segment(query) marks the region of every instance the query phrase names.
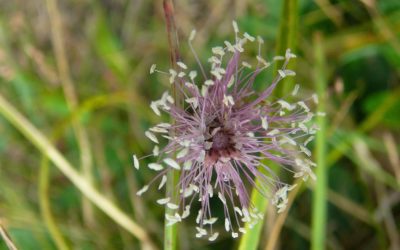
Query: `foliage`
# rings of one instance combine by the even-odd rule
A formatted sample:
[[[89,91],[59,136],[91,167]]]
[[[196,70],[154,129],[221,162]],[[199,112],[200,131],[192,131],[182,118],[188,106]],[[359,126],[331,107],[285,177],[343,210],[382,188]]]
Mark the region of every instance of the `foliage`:
[[[136,192],[153,178],[152,170],[134,171],[131,154],[145,155],[153,150],[144,133],[150,126],[161,121],[149,108],[150,101],[156,99],[170,86],[162,76],[148,77],[149,69],[154,62],[160,68],[169,68],[169,49],[161,1],[90,1],[18,0],[0,1],[0,223],[19,249],[112,249],[163,248],[164,208],[153,203],[166,195],[150,189],[146,196],[136,197]],[[275,209],[267,209],[258,244],[259,249],[274,249],[272,242],[280,249],[309,249],[311,244],[322,244],[328,249],[400,249],[400,168],[399,150],[400,134],[400,27],[400,6],[397,0],[329,1],[298,1],[298,17],[286,16],[283,1],[238,0],[234,1],[220,0],[193,1],[175,0],[175,11],[182,55],[187,65],[196,66],[185,42],[194,27],[198,32],[193,45],[204,62],[210,55],[210,48],[232,37],[231,21],[236,19],[241,29],[264,38],[263,57],[272,58],[280,48],[276,42],[281,41],[283,22],[297,19],[296,50],[296,83],[301,85],[300,94],[307,96],[315,92],[325,92],[326,98],[322,108],[326,111],[324,133],[317,143],[324,146],[327,154],[314,153],[325,165],[326,182],[298,186],[289,198],[290,210],[278,216]],[[237,249],[240,241],[223,234],[213,243],[195,238],[195,226],[189,220],[178,227],[178,249]],[[266,85],[273,76],[266,74],[257,80],[256,87]],[[312,230],[311,225],[321,225],[326,231],[325,238]],[[0,249],[8,249],[5,243],[0,239]],[[327,188],[315,196],[315,188]],[[327,85],[321,90],[317,84],[322,81]],[[321,38],[320,45],[314,39],[317,33]],[[215,210],[223,214],[223,209],[216,204]],[[326,217],[319,212],[326,205]],[[20,112],[27,120],[18,120]],[[282,178],[292,181],[282,172]]]

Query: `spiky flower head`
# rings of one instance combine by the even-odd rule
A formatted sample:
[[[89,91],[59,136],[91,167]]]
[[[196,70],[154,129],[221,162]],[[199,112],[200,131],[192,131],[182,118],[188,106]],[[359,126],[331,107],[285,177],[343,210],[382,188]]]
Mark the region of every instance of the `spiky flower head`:
[[[171,202],[174,197],[166,197],[156,202],[177,212],[173,215],[165,215],[170,225],[176,223],[189,216],[192,204],[198,202],[200,208],[197,212],[197,237],[207,236],[210,241],[216,240],[218,234],[213,223],[221,223],[235,239],[239,232],[246,233],[242,223],[247,223],[251,226],[264,217],[250,202],[249,189],[253,187],[270,199],[280,212],[284,210],[287,204],[287,193],[294,187],[280,181],[268,164],[272,162],[293,173],[295,178],[315,178],[311,168],[316,165],[308,158],[312,155],[306,146],[313,138],[317,128],[311,121],[314,115],[306,104],[311,100],[318,101],[315,95],[306,100],[290,103],[282,99],[272,98],[272,92],[282,79],[295,76],[295,72],[286,68],[289,61],[296,57],[288,48],[285,55],[274,57],[270,63],[261,57],[262,38],[257,39],[246,33],[240,35],[236,22],[232,22],[235,32],[235,43],[224,41],[224,46],[211,48],[213,55],[209,59],[210,74],[207,74],[194,51],[191,43],[195,33],[190,34],[189,43],[201,70],[198,78],[197,71],[190,71],[184,63],[179,61],[174,69],[164,72],[157,70],[155,65],[151,66],[150,73],[158,72],[167,75],[171,84],[184,100],[183,104],[176,103],[173,97],[166,91],[160,99],[152,102],[150,106],[159,117],[162,111],[170,115],[174,123],[161,123],[149,129],[145,134],[156,145],[152,155],[158,159],[149,164],[149,168],[159,173],[152,182],[161,178],[158,189],[162,188],[167,181],[167,171],[180,171],[180,178],[177,187],[179,196],[176,204]],[[268,68],[277,61],[283,61],[283,66],[278,70],[277,75],[264,91],[254,92],[253,84],[259,74]],[[241,60],[245,43],[258,43],[258,53],[253,64]],[[215,217],[210,202],[214,197],[222,203],[224,211],[224,218]],[[168,141],[166,146],[159,150],[160,136]],[[300,85],[296,85],[290,96],[296,96]],[[148,190],[148,184],[136,193],[140,195]],[[139,168],[139,160],[134,156],[135,167]]]

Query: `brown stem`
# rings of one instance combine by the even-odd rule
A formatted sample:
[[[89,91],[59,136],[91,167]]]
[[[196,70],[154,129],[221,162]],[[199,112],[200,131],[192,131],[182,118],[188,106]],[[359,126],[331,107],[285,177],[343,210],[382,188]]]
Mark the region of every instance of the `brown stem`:
[[[179,46],[178,34],[174,17],[174,6],[172,2],[172,0],[164,0],[163,3],[164,12],[166,21],[167,32],[169,45],[170,49],[170,53],[171,67],[175,67],[177,61],[180,59]]]

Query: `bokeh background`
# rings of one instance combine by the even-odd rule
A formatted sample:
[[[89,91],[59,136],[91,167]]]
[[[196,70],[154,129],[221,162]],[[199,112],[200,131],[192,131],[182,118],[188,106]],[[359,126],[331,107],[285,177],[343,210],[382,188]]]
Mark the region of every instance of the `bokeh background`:
[[[149,66],[154,63],[167,70],[169,66],[169,50],[162,1],[132,0],[59,0],[56,7],[53,0],[1,0],[0,5],[0,94],[44,134],[81,175],[110,201],[121,209],[146,232],[152,243],[161,248],[163,243],[163,208],[154,202],[164,195],[154,188],[140,198],[134,194],[153,177],[151,170],[134,171],[131,154],[145,155],[153,150],[143,131],[161,120],[150,111],[149,103],[169,87],[168,79],[160,75],[149,75]],[[297,71],[296,82],[301,84],[301,95],[309,95],[316,91],[316,74],[326,80],[327,86],[325,139],[327,145],[326,172],[328,177],[326,231],[326,249],[400,249],[400,166],[399,153],[400,129],[400,0],[334,0],[298,1],[296,19],[294,51],[299,55],[293,67]],[[32,144],[33,139],[22,136],[19,127],[9,121],[3,110],[0,116],[0,224],[19,249],[56,249],[63,246],[72,249],[139,249],[143,246],[135,237],[82,196],[76,186]],[[241,30],[265,38],[263,53],[269,59],[279,50],[280,34],[291,17],[282,10],[285,1],[265,0],[213,0],[197,1],[175,0],[175,16],[181,43],[181,53],[187,64],[196,66],[185,42],[193,27],[199,32],[193,45],[203,61],[210,57],[210,48],[234,37],[231,22],[237,20]],[[310,182],[300,189],[279,233],[277,249],[310,249],[312,205],[314,184]],[[195,239],[193,219],[179,225],[178,249],[236,249],[240,242],[222,234],[216,243]],[[274,227],[275,210],[271,209],[267,212],[258,247],[264,249]],[[315,33],[320,34],[325,70],[316,72]],[[265,84],[271,72],[257,80],[259,84]],[[8,249],[4,240],[0,238],[0,249]]]

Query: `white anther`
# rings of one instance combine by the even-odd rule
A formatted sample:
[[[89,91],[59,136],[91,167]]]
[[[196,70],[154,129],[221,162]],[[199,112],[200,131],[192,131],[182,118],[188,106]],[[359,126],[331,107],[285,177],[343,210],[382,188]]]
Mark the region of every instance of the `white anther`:
[[[164,162],[165,163],[171,167],[175,169],[180,170],[180,167],[178,163],[174,160],[170,158],[166,158],[163,160]]]
[[[139,191],[138,190],[136,194],[139,196],[140,196],[148,190],[148,185],[143,186]]]
[[[137,169],[139,169],[139,163],[138,159],[136,155],[133,155],[133,159],[134,167]]]
[[[152,64],[150,68],[150,74],[153,74],[155,72],[156,68],[156,64]]]
[[[157,138],[152,132],[148,131],[146,131],[145,134],[145,136],[149,138],[149,139],[155,143],[157,143],[158,145],[159,142]]]

